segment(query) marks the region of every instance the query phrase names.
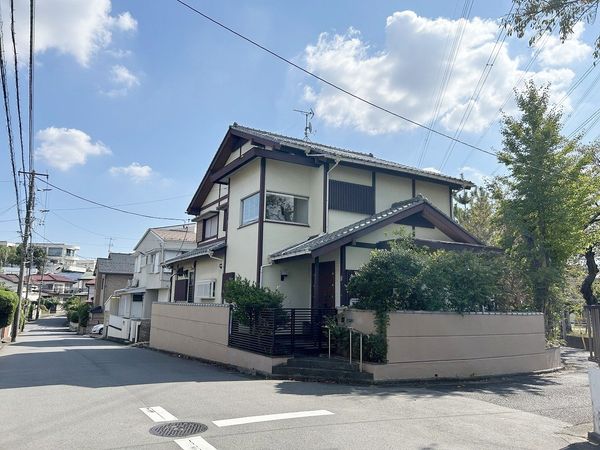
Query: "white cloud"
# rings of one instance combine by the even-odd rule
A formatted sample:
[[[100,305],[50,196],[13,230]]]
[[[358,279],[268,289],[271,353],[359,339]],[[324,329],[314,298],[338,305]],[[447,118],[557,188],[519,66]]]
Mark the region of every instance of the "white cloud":
[[[484,185],[486,181],[488,181],[491,177],[483,173],[483,172],[476,168],[468,166],[464,166],[459,169],[459,173],[463,175],[465,179],[473,182],[477,185],[480,186]]]
[[[582,41],[581,38],[585,28],[583,23],[579,22],[574,26],[572,35],[563,43],[558,36],[550,35],[538,41],[536,48],[540,49],[539,58],[540,63],[546,66],[562,66],[583,60],[591,55],[593,50],[591,46]]]
[[[129,12],[125,12],[117,16],[111,15],[111,0],[46,0],[36,2],[36,30],[35,40],[36,52],[41,53],[52,50],[73,56],[81,65],[88,66],[93,55],[99,51],[108,48],[111,43],[114,31],[131,32],[137,30],[137,22]],[[28,2],[16,2],[15,17],[17,28],[17,37],[19,54],[24,55],[28,54],[29,19]],[[10,20],[4,20],[4,33],[5,39],[9,39]],[[2,0],[1,5],[4,11],[9,11],[9,0]]]
[[[461,44],[439,113],[437,128],[453,131],[457,129],[471,96],[496,42],[498,22],[476,18],[469,21],[440,18],[432,19],[421,17],[411,11],[404,11],[388,16],[386,26],[386,42],[383,50],[377,51],[371,48],[359,31],[351,28],[344,34],[321,34],[316,44],[307,46],[304,53],[308,69],[362,97],[421,123],[428,123],[434,116],[435,94],[445,67],[449,64],[447,44],[459,27],[464,25],[465,29]],[[410,124],[358,101],[330,87],[315,84],[304,86],[304,99],[312,104],[319,118],[328,124],[337,127],[351,127],[370,134],[391,133],[413,128]],[[520,66],[529,61],[529,56],[510,56],[509,43],[505,42],[501,47],[493,68],[464,128],[468,132],[479,132],[497,117],[498,111],[524,73]],[[560,56],[571,47],[550,46],[545,66],[526,75],[525,79],[533,77],[538,83],[552,81],[551,95],[554,100],[560,98],[576,74],[565,65],[576,59]],[[557,61],[563,59],[562,67],[547,67],[551,55]],[[583,44],[576,38],[576,47],[580,53]],[[568,109],[568,100],[564,106]]]
[[[136,162],[132,162],[129,166],[111,167],[109,171],[113,176],[124,175],[131,178],[135,183],[139,183],[147,180],[151,178],[155,173],[151,167],[147,165],[142,165]]]
[[[50,127],[39,131],[36,135],[39,145],[35,152],[36,158],[43,161],[50,166],[60,170],[65,171],[76,165],[84,165],[89,157],[110,154],[111,150],[100,141],[93,142],[90,136],[81,130],[75,129]]]
[[[114,97],[123,96],[127,94],[131,89],[140,85],[140,81],[137,75],[133,74],[129,69],[122,65],[113,65],[110,74],[110,80],[115,87],[104,93],[109,96]]]
[[[433,167],[426,167],[422,169],[422,170],[437,174],[441,174],[441,171]]]

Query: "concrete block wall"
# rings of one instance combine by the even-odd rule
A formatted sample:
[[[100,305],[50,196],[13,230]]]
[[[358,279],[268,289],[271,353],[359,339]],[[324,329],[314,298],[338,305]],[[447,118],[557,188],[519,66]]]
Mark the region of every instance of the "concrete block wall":
[[[150,347],[186,355],[237,367],[248,371],[271,374],[273,366],[284,363],[288,358],[273,358],[228,347],[229,321],[229,305],[180,303],[153,303],[150,333]]]
[[[374,374],[375,380],[455,378],[464,378],[539,371],[560,367],[560,351],[556,349],[546,349],[543,315],[539,313],[477,313],[463,314],[440,312],[392,312],[387,330],[388,346],[387,364],[366,364],[366,370]],[[369,311],[350,310],[345,313],[350,326],[364,333],[374,333],[374,314]]]

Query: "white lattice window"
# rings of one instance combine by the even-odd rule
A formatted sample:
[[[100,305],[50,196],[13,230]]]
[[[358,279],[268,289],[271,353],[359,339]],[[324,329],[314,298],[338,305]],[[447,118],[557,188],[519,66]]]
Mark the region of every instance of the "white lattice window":
[[[213,300],[215,297],[215,280],[197,280],[195,287],[195,301],[198,302],[205,300]]]

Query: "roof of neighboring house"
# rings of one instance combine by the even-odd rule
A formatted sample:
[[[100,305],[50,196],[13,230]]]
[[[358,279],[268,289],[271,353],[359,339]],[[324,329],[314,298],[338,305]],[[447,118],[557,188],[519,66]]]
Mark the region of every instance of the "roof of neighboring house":
[[[469,186],[473,186],[472,182],[430,171],[416,168],[395,162],[378,158],[371,153],[360,152],[327,145],[270,132],[247,127],[235,123],[230,127],[235,130],[265,138],[278,144],[296,148],[308,152],[323,154],[332,158],[338,158],[372,166],[376,166],[399,170],[406,173],[418,175],[430,178]]]
[[[95,285],[95,278],[86,282],[85,283],[86,286],[91,286]]]
[[[51,273],[47,273],[45,274],[35,274],[30,277],[30,282],[37,283],[41,282],[48,283],[54,282],[57,283],[71,283],[73,284],[77,281],[67,276]]]
[[[109,258],[97,258],[96,273],[111,274],[133,274],[135,263],[135,256],[131,254],[119,253],[109,253]]]
[[[472,235],[424,198],[420,196],[411,199],[396,203],[390,208],[329,233],[319,235],[271,254],[271,259],[275,261],[306,255],[318,256],[333,247],[337,248],[351,242],[358,237],[371,232],[386,225],[395,223],[404,218],[419,213],[424,215],[446,234],[452,234],[461,241],[469,244],[483,246],[482,242]]]
[[[14,283],[18,283],[19,277],[18,275],[14,274],[0,274],[0,282],[5,281],[11,282]]]
[[[194,249],[190,251],[184,253],[176,257],[170,259],[164,262],[164,265],[170,265],[174,263],[197,258],[198,257],[203,256],[215,251],[220,250],[226,247],[225,239],[220,239],[222,240],[215,241],[201,245]]]
[[[149,233],[152,233],[164,242],[168,241],[175,242],[196,243],[196,232],[195,223],[187,223],[184,225],[168,226],[162,227],[148,228],[137,243],[134,248],[135,251],[144,240]]]
[[[431,171],[416,168],[375,157],[372,153],[359,152],[287,136],[267,131],[247,127],[234,123],[228,130],[193,197],[187,209],[188,214],[199,214],[202,205],[214,183],[214,178],[220,169],[224,168],[233,149],[238,148],[245,142],[252,141],[258,145],[273,147],[273,153],[268,150],[257,150],[261,155],[252,155],[252,150],[248,151],[245,158],[240,158],[230,164],[245,164],[255,156],[279,158],[283,155],[305,161],[310,160],[316,166],[323,163],[324,158],[330,161],[339,161],[343,164],[361,167],[369,167],[373,170],[378,170],[391,172],[428,181],[447,184],[454,189],[470,188],[475,185],[470,181]],[[316,161],[319,156],[321,162]]]
[[[179,241],[191,242],[195,242],[195,228],[193,223],[187,225],[186,230],[182,227],[178,229],[170,228],[151,228],[150,230],[164,240]]]

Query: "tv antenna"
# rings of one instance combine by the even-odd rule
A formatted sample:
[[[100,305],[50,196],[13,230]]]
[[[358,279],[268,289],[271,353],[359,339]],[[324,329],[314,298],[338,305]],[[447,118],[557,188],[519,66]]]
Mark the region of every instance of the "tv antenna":
[[[299,112],[305,116],[305,121],[304,136],[305,140],[309,140],[309,135],[313,133],[313,130],[311,120],[314,116],[315,114],[312,108],[308,111],[301,110],[297,109],[294,109],[295,112]]]

